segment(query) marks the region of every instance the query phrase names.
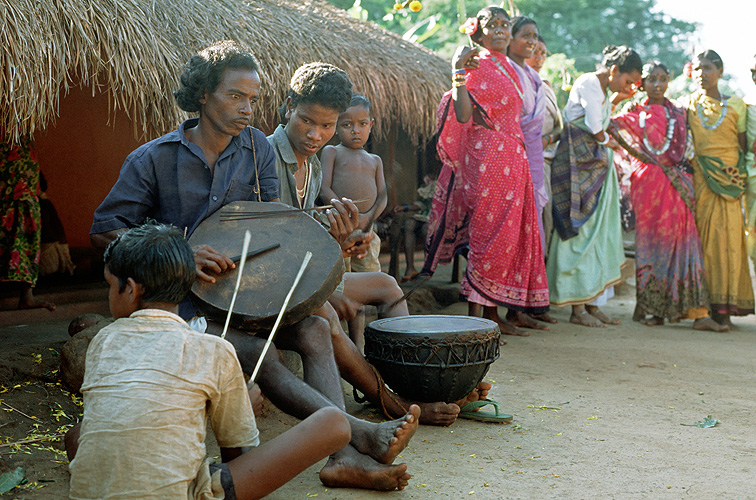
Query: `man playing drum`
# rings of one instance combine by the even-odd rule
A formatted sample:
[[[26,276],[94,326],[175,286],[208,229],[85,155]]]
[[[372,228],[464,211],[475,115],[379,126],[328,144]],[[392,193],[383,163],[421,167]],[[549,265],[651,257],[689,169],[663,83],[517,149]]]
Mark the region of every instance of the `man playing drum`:
[[[184,121],[177,130],[141,146],[126,159],[118,180],[95,214],[90,234],[93,245],[103,248],[131,225],[139,224],[147,217],[179,227],[190,235],[202,220],[224,205],[237,200],[277,201],[278,195],[273,152],[261,131],[248,127],[252,105],[257,101],[260,90],[259,69],[251,53],[232,42],[219,42],[190,59],[181,77],[181,89],[175,93],[179,106],[190,112],[199,112],[199,118]],[[334,406],[344,411],[343,394],[331,344],[329,326],[322,318],[311,316],[293,327],[280,331],[276,337],[277,347],[294,350],[303,357],[305,381],[297,377],[282,364],[274,351],[267,353],[257,380],[264,393],[278,408],[303,420],[321,408]],[[392,490],[405,488],[410,477],[404,464],[392,464],[395,457],[408,443],[417,425],[420,409],[414,406],[399,420],[375,424],[346,415],[353,433],[350,444],[332,456],[319,474],[327,486]],[[251,374],[262,351],[264,339],[243,332],[230,330],[226,338],[235,348],[243,370]],[[193,248],[199,280],[214,281],[211,273],[221,273],[235,264],[208,246]],[[336,238],[342,240],[355,229],[348,215],[356,219],[357,209],[351,202],[335,203],[335,210],[329,215]],[[193,316],[192,304],[182,303],[179,314],[185,318]],[[211,322],[206,326],[209,333],[220,334],[221,326]]]

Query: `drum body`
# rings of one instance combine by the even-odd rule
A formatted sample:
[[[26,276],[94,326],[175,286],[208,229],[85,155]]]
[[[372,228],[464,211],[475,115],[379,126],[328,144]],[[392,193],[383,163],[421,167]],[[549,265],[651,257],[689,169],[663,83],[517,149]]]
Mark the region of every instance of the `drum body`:
[[[462,316],[428,315],[379,319],[369,324],[365,332],[365,354],[369,362],[374,365],[392,390],[409,400],[424,402],[454,402],[470,393],[484,377],[491,363],[499,357],[500,330],[495,322],[481,318]]]
[[[191,246],[205,244],[231,258],[241,254],[245,230],[251,230],[250,251],[278,243],[280,247],[247,259],[243,271],[242,280],[231,319],[231,326],[253,332],[271,329],[308,249],[314,255],[294,292],[280,326],[295,324],[310,315],[324,304],[339,284],[345,269],[340,246],[322,225],[304,212],[283,216],[248,219],[241,219],[241,213],[294,210],[283,203],[238,201],[225,206],[203,221],[188,240]],[[198,280],[192,288],[191,300],[208,318],[220,323],[225,323],[238,274],[238,267],[216,276],[216,283],[212,284]],[[239,219],[225,220],[229,213],[238,213]]]

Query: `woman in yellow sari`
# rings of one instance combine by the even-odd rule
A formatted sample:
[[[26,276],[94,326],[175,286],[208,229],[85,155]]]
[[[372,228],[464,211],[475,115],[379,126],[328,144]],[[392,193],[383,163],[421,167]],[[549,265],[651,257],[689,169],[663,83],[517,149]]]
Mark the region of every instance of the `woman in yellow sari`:
[[[747,258],[742,202],[747,177],[743,156],[746,146],[746,106],[741,98],[720,94],[717,84],[723,73],[723,64],[719,55],[711,49],[697,55],[694,64],[694,77],[702,88],[691,96],[688,103],[688,122],[695,146],[694,173],[694,186],[696,202],[696,220],[702,244],[713,319],[719,323],[731,325],[730,315],[740,316],[754,313],[754,298]]]

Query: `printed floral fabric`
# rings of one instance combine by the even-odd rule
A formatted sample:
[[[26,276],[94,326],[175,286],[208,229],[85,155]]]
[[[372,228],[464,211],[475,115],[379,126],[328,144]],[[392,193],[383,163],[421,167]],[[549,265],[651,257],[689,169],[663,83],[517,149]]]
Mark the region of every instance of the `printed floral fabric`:
[[[30,142],[25,139],[18,145],[0,144],[0,191],[2,195],[2,210],[0,214],[0,281],[22,282],[36,284],[40,254],[40,226],[39,183],[39,164]]]

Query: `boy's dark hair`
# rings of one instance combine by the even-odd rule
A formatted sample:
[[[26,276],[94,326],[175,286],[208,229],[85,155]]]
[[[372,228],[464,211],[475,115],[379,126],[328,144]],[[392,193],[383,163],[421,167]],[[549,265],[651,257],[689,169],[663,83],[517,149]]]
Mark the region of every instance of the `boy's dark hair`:
[[[292,109],[301,104],[316,104],[343,112],[348,108],[352,95],[352,84],[347,75],[344,71],[333,65],[320,62],[316,62],[303,65],[297,69],[291,80],[288,95],[290,99]]]
[[[721,58],[718,53],[713,50],[707,50],[703,52],[696,55],[696,60],[706,59],[712,63],[718,69],[723,71],[723,62]]]
[[[200,100],[204,95],[206,91],[211,93],[215,91],[219,84],[224,70],[231,68],[259,72],[259,67],[254,57],[250,51],[236,42],[228,39],[214,44],[204,49],[192,57],[185,66],[180,78],[181,87],[173,93],[178,105],[182,110],[189,112],[198,112],[201,108]]]
[[[118,278],[121,292],[123,290],[129,277],[144,288],[144,294],[142,298],[144,302],[162,302],[172,304],[178,304],[185,298],[196,279],[196,269],[193,253],[182,232],[175,227],[153,222],[149,222],[129,230],[110,243],[105,251],[104,260],[110,273]]]
[[[362,95],[357,93],[353,93],[351,100],[350,99],[349,107],[362,106],[366,108],[369,114],[371,111],[371,104],[370,100],[366,97]]]
[[[603,49],[603,55],[602,66],[605,68],[610,68],[615,65],[617,65],[621,73],[631,73],[635,71],[642,74],[643,65],[642,61],[638,53],[633,49],[623,45],[618,47],[610,44]]]
[[[482,34],[482,27],[495,16],[499,14],[503,14],[507,20],[511,19],[507,11],[501,7],[493,5],[482,8],[476,15],[479,23],[477,30],[470,37],[472,41],[481,46]]]

